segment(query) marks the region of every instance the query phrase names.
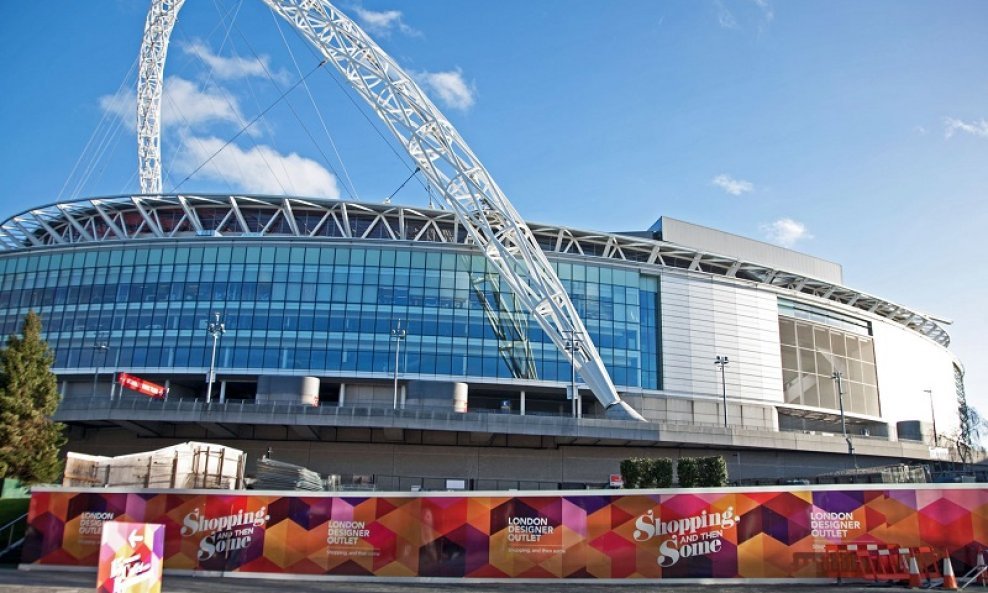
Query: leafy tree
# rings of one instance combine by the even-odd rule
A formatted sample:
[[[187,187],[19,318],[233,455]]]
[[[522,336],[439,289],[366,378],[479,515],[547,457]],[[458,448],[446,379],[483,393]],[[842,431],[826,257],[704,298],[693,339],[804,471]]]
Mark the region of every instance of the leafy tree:
[[[59,403],[56,377],[50,370],[53,358],[47,344],[41,337],[41,318],[31,310],[25,318],[21,337],[15,334],[8,337],[6,348],[0,351],[0,477],[16,478],[25,483],[41,483],[58,481],[63,467],[58,453],[65,441],[63,434],[64,425],[50,420]]]

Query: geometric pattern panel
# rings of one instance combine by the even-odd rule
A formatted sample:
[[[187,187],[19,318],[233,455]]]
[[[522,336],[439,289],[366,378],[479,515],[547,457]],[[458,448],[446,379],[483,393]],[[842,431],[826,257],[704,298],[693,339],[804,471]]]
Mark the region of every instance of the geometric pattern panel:
[[[318,576],[566,579],[801,578],[825,576],[801,559],[829,544],[893,544],[906,547],[925,546],[949,553],[960,570],[974,565],[978,551],[988,548],[988,490],[957,485],[922,486],[879,485],[777,488],[607,491],[554,493],[534,492],[497,496],[457,493],[336,495],[193,491],[108,492],[96,489],[33,489],[28,529],[22,556],[25,564],[74,567],[97,566],[103,522],[115,521],[164,525],[165,569]]]

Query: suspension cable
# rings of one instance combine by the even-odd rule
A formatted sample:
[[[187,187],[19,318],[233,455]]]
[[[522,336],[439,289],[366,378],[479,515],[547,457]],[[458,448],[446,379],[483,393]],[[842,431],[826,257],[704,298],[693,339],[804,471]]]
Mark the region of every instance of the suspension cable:
[[[314,110],[338,160],[346,178],[346,182],[349,184],[351,197],[359,200],[359,195],[349,173],[336,144],[328,128],[320,110],[307,83],[304,83],[304,87],[310,102]],[[297,73],[301,76],[301,70],[292,50],[285,36],[278,17],[270,9],[269,11],[281,38],[291,58]]]
[[[286,104],[296,120],[322,158],[325,164],[337,179],[342,179],[339,173],[334,166],[312,134],[290,100],[286,100]],[[264,71],[269,80],[274,87],[279,90],[282,88],[255,50],[247,37],[235,22],[234,27],[239,35]],[[350,197],[350,199],[355,199],[354,192],[346,184],[342,184],[343,189]],[[306,82],[308,75],[302,77],[301,83],[308,89]],[[323,65],[327,62],[324,58],[319,65]],[[302,72],[296,65],[300,77]],[[321,59],[321,56],[316,56],[317,59]],[[349,179],[348,173],[346,178]]]
[[[339,80],[334,71],[327,69],[325,71],[330,78],[336,85],[342,94],[349,100],[351,104],[361,115],[371,128],[407,170],[412,172],[414,167],[406,161],[404,156],[394,147],[389,137],[384,134],[377,125],[376,120],[372,119]],[[299,30],[293,27],[292,30],[298,38],[302,40],[304,45],[312,55],[318,58],[323,56],[304,38]],[[419,184],[429,192],[429,186],[421,178],[415,177]]]
[[[301,78],[294,83],[266,108],[253,118],[202,163],[197,167],[178,184],[174,187],[172,191],[176,191],[187,181],[217,156],[221,152],[255,123],[264,116],[283,99],[315,72],[323,67],[327,62],[323,60]]]
[[[393,197],[414,177],[421,169],[417,166],[413,172],[399,185],[397,189],[384,200],[384,204],[390,204]]]

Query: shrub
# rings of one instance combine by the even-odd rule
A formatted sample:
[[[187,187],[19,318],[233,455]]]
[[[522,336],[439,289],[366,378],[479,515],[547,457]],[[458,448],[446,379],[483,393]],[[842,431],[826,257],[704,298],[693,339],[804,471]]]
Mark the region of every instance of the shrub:
[[[678,483],[681,488],[692,488],[700,486],[700,478],[698,464],[696,458],[683,457],[677,461],[677,467]]]
[[[641,478],[641,467],[640,460],[636,458],[629,458],[621,461],[620,466],[620,472],[625,488],[638,488]]]
[[[727,466],[723,456],[710,456],[699,458],[680,458],[677,464],[678,482],[680,487],[686,488],[701,487],[722,487],[728,484]]]
[[[655,458],[649,460],[647,471],[649,487],[658,488],[668,488],[672,486],[673,470],[672,460],[668,458]]]
[[[728,485],[728,475],[726,462],[722,456],[711,456],[698,459],[698,469],[700,485],[706,487],[722,487]]]

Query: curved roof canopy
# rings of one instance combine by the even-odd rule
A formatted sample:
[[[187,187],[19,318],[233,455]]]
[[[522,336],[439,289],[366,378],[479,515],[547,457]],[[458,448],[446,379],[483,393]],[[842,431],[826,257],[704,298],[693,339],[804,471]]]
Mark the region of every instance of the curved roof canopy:
[[[29,250],[94,243],[177,238],[229,237],[282,237],[408,241],[472,245],[471,237],[452,212],[404,206],[278,196],[177,194],[148,196],[135,195],[84,199],[53,204],[23,211],[0,223],[0,251]],[[710,253],[658,240],[529,223],[537,242],[546,253],[596,257],[626,262],[664,266],[760,283],[835,302],[884,317],[932,339],[946,347],[951,341],[941,321],[916,310],[837,284],[723,254]]]

